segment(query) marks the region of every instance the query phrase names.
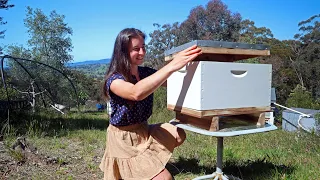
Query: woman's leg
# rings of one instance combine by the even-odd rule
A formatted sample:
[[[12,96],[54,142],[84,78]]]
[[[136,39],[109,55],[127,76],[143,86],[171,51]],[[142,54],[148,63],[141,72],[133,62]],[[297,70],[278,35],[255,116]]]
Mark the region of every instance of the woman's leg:
[[[185,140],[186,138],[186,134],[184,130],[180,128],[177,128],[177,133],[176,140],[177,142],[176,147],[180,146]]]
[[[162,171],[154,177],[153,176],[152,180],[172,180],[173,179],[170,173],[167,169],[165,169]]]
[[[186,134],[184,130],[173,125],[169,123],[164,123],[160,124],[155,124],[149,125],[149,131],[151,136],[159,143],[165,146],[169,151],[173,152],[174,148],[178,147],[179,146],[183,143],[186,138]]]

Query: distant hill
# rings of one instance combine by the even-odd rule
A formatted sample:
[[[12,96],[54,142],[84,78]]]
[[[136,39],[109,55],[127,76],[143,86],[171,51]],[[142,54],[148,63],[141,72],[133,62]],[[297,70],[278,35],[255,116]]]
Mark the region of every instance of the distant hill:
[[[69,63],[67,63],[67,67],[71,69],[75,69],[75,70],[83,72],[85,74],[90,77],[95,78],[103,79],[103,78],[105,75],[105,73],[110,63],[110,59],[102,59],[100,60],[89,60],[81,62]]]
[[[80,62],[70,62],[66,64],[66,66],[71,67],[86,65],[101,64],[109,64],[111,60],[109,59],[103,59],[99,60],[88,60]],[[7,64],[5,62],[4,64],[4,68],[8,68]]]
[[[101,64],[108,64],[110,63],[110,59],[102,59],[100,60],[88,60],[80,62],[73,62],[67,63],[68,68],[69,67],[82,66],[88,65]]]
[[[90,77],[95,78],[103,78],[108,67],[110,63],[110,59],[102,59],[100,60],[90,60],[79,62],[70,62],[65,65],[68,67],[68,68],[77,70],[82,72]],[[7,69],[6,63],[4,63],[4,68]],[[0,67],[1,69],[1,65]]]

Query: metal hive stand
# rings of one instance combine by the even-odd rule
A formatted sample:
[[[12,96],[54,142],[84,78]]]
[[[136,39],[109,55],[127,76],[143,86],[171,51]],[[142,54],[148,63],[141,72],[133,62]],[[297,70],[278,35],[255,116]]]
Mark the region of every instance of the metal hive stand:
[[[256,126],[251,126],[243,127],[237,130],[236,130],[232,128],[228,129],[224,129],[223,131],[214,131],[216,132],[209,131],[202,129],[186,124],[179,123],[176,119],[171,119],[170,123],[180,128],[197,133],[205,135],[217,137],[217,158],[216,156],[217,163],[216,168],[216,172],[212,173],[212,174],[200,176],[192,180],[214,179],[212,180],[230,180],[227,176],[223,174],[222,168],[223,162],[223,138],[225,137],[229,137],[243,135],[257,133],[265,132],[275,130],[278,128],[276,126],[270,123],[266,122],[265,126],[260,128],[254,127]]]

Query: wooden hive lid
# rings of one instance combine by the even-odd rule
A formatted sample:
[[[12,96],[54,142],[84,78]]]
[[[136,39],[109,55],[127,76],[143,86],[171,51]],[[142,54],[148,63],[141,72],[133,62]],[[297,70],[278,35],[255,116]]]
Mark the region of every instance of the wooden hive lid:
[[[179,52],[191,46],[196,45],[201,48],[203,53],[194,60],[196,61],[213,61],[226,62],[230,62],[252,58],[262,56],[270,56],[270,47],[266,45],[260,44],[252,44],[233,42],[218,41],[206,40],[195,40],[177,47],[175,47],[169,50],[165,51],[165,61],[171,61],[175,55]]]

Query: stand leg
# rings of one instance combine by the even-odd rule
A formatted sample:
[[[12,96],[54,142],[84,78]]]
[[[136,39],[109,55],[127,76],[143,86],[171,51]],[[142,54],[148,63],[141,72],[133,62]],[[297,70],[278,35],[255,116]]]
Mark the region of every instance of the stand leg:
[[[223,159],[222,161],[223,155],[223,137],[217,137],[217,163],[216,172],[221,173],[222,173],[222,167]]]
[[[209,179],[213,178],[213,180],[228,180],[228,177],[223,175],[222,169],[223,157],[223,137],[217,137],[217,163],[216,172],[210,175],[206,175],[198,177],[192,180],[198,180]]]

